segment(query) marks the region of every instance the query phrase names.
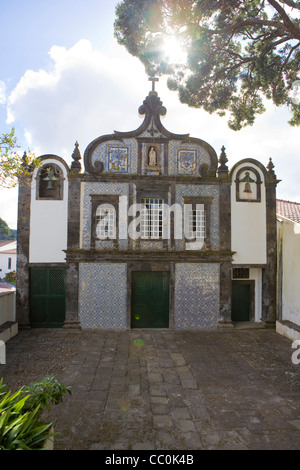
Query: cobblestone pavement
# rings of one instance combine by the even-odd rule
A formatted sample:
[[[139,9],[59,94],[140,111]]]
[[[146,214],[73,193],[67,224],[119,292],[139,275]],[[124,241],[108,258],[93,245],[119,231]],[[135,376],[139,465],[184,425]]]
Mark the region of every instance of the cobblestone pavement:
[[[55,437],[55,449],[80,450],[189,450],[212,449],[300,449],[300,365],[294,365],[291,358],[294,351],[291,347],[292,342],[269,329],[239,329],[193,332],[176,332],[168,330],[137,330],[121,332],[57,330],[37,330],[21,331],[6,344],[6,365],[0,365],[0,375],[12,390],[53,374],[61,381],[72,386],[72,395],[65,398],[64,403],[52,407],[47,418],[54,420],[55,428],[60,434]]]

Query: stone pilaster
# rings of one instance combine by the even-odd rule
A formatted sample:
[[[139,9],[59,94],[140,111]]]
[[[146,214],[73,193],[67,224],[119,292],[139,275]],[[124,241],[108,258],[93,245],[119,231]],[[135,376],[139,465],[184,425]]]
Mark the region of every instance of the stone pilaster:
[[[75,175],[69,175],[68,212],[68,249],[78,249],[80,246],[80,197],[81,181],[80,177],[76,177]],[[68,256],[67,254],[66,279],[66,314],[64,328],[80,328],[79,316],[78,293],[79,285],[78,287],[79,279],[79,263],[68,260]]]
[[[30,226],[30,215],[31,193],[31,177],[30,176],[19,180],[18,203],[18,215],[17,238],[17,280],[16,303],[16,319],[19,329],[25,329],[30,327],[29,310],[29,248]]]
[[[262,321],[271,326],[275,325],[276,320],[277,274],[277,233],[276,210],[276,186],[279,181],[276,176],[273,170],[274,166],[270,160],[268,167],[268,171],[266,185],[266,213],[267,235],[267,266],[263,269],[262,276]]]
[[[223,146],[219,161],[220,165],[218,169],[218,177],[220,181],[219,190],[219,208],[220,230],[219,234],[220,238],[220,251],[231,252],[231,204],[230,193],[231,183],[228,174],[228,168],[226,165],[227,159],[224,146]],[[219,322],[219,326],[232,326],[231,317],[231,300],[232,296],[231,275],[231,261],[220,263],[220,299]]]
[[[66,314],[65,319],[64,328],[80,328],[79,313],[79,298],[78,294],[79,288],[79,263],[68,262],[66,272]]]

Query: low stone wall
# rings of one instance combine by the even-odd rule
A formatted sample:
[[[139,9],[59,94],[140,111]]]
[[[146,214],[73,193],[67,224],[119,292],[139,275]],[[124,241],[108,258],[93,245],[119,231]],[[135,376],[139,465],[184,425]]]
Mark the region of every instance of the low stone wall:
[[[298,340],[300,340],[300,326],[288,321],[277,321],[276,324],[276,332],[284,336],[293,341]]]
[[[16,319],[16,290],[5,290],[3,289],[0,293],[0,339],[5,342],[13,336],[14,336],[18,333],[18,329]]]

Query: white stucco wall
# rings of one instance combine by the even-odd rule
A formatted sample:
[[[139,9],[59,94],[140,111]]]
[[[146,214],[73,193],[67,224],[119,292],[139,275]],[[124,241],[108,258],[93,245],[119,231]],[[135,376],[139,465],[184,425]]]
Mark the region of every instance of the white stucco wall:
[[[262,181],[261,188],[261,202],[246,202],[236,201],[236,185],[235,181],[237,173],[242,167],[246,166],[245,163],[237,166],[234,171],[232,176],[231,195],[231,213],[232,235],[232,249],[235,253],[233,259],[234,264],[266,264],[266,200],[264,180],[264,176],[260,168],[252,163],[247,162],[247,166],[252,167],[259,172]]]
[[[36,179],[37,169],[33,175],[32,187],[30,226],[30,238],[29,263],[57,263],[65,261],[65,253],[63,252],[67,247],[67,232],[68,186],[67,173],[65,168],[58,160],[43,160],[43,165],[47,163],[54,163],[62,169],[65,180],[64,181],[63,200],[36,200]]]
[[[262,311],[262,270],[259,268],[251,268],[250,271],[249,275],[249,279],[254,280],[255,282],[255,322],[259,322],[261,321]]]
[[[16,250],[16,241],[10,241],[12,242],[8,244],[1,247],[0,248],[0,279],[3,279],[7,273],[12,271],[16,271],[16,252],[14,253],[7,253],[7,251]],[[11,267],[9,270],[9,258],[11,258]]]
[[[16,321],[16,293],[15,289],[11,289],[11,291],[8,290],[0,289],[0,326],[7,322],[12,322]]]
[[[281,303],[281,312],[282,320],[286,320],[294,323],[300,326],[300,266],[299,262],[300,258],[300,224],[292,221],[281,216],[278,216],[278,244],[278,279],[280,284],[277,291],[281,292],[281,299],[278,299],[279,306]]]

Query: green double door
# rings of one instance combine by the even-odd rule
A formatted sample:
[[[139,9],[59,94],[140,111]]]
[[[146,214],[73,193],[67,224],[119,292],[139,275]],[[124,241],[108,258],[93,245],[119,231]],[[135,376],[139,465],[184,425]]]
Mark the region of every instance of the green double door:
[[[132,279],[131,325],[132,328],[169,328],[169,297],[170,277],[169,272],[142,271],[144,272],[132,272]]]
[[[30,269],[30,323],[32,327],[43,328],[59,328],[63,326],[65,318],[66,292],[65,283],[65,268],[57,267],[35,267]]]

